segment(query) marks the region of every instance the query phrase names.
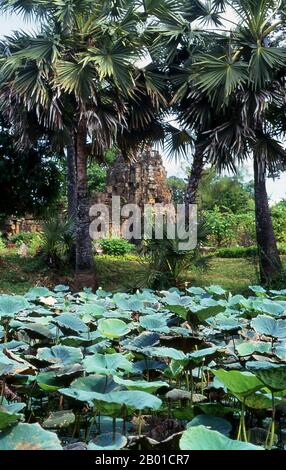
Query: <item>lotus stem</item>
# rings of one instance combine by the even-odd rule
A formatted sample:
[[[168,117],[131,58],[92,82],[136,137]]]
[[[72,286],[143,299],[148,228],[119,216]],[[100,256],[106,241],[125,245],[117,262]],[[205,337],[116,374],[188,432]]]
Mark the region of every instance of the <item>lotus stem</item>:
[[[275,432],[275,399],[273,391],[271,391],[272,399],[272,414],[271,427],[269,445],[269,450],[271,450],[273,446],[274,442]]]
[[[5,392],[6,383],[6,379],[4,376],[2,382],[1,395],[1,399],[0,404],[2,405],[4,400]]]

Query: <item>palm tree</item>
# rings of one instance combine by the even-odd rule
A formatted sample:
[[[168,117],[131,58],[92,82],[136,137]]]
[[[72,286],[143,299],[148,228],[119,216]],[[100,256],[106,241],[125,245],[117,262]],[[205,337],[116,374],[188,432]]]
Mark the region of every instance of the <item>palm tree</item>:
[[[33,35],[18,33],[5,41],[5,54],[1,60],[1,96],[5,97],[4,106],[11,122],[24,134],[22,127],[30,113],[36,114],[38,122],[49,130],[68,129],[70,137],[69,148],[69,162],[73,151],[76,171],[76,275],[78,288],[85,286],[92,287],[96,284],[91,241],[89,234],[89,201],[87,187],[87,158],[90,151],[96,156],[101,156],[107,148],[111,147],[120,134],[124,135],[128,121],[132,121],[133,125],[139,132],[150,125],[162,99],[162,94],[157,87],[158,79],[153,80],[153,73],[150,67],[143,70],[135,65],[146,51],[143,40],[144,25],[146,20],[140,8],[142,2],[126,0],[108,0],[104,1],[86,0],[73,0],[66,2],[36,0],[32,2],[28,1],[2,0],[0,4],[3,8],[37,17],[41,25],[40,33]],[[140,103],[146,101],[146,95],[150,106],[140,108]],[[139,107],[140,113],[135,111]]]
[[[252,155],[254,166],[256,228],[257,242],[260,254],[260,263],[261,281],[266,284],[280,277],[282,267],[278,252],[271,219],[266,188],[266,178],[268,172],[274,173],[286,167],[286,153],[279,139],[277,121],[274,117],[281,107],[285,106],[285,96],[286,48],[273,46],[270,39],[281,26],[282,21],[279,17],[280,1],[236,0],[231,2],[238,16],[238,25],[229,36],[221,36],[214,46],[212,51],[204,54],[198,54],[189,77],[190,83],[206,95],[216,116],[217,123],[205,134],[207,142],[206,150],[209,161],[221,167],[236,167],[236,164]]]
[[[228,1],[216,0],[204,4],[195,1],[193,7],[181,1],[182,10],[178,17],[170,18],[169,13],[159,12],[163,20],[157,40],[169,58],[169,73],[174,85],[173,96],[174,110],[181,125],[182,131],[172,132],[171,147],[174,151],[191,144],[193,155],[193,165],[189,178],[186,202],[195,203],[198,184],[205,161],[215,165],[218,169],[229,168],[235,171],[238,163],[252,156],[254,164],[257,239],[260,255],[261,282],[268,282],[280,276],[281,270],[281,262],[279,258],[270,215],[266,187],[266,178],[268,171],[272,174],[285,167],[285,152],[283,146],[279,141],[278,129],[286,130],[281,125],[277,125],[277,118],[285,104],[285,88],[284,84],[286,57],[285,48],[274,46],[275,33],[283,29],[285,17],[279,1],[237,0]],[[202,32],[190,27],[189,19],[195,17],[200,20],[211,21],[217,26],[216,32],[211,29]],[[225,18],[222,24],[222,14],[226,6],[232,6],[238,16],[236,24]]]
[[[180,127],[169,124],[165,126],[165,142],[170,158],[184,157],[188,158],[192,157],[191,171],[188,176],[188,182],[185,194],[185,203],[194,205],[197,201],[197,189],[207,160],[205,154],[206,140],[204,134],[211,126],[213,115],[209,101],[204,93],[200,92],[197,87],[190,87],[189,74],[192,69],[194,59],[199,51],[206,51],[217,37],[212,29],[205,29],[205,27],[218,27],[222,25],[220,15],[220,8],[215,1],[198,1],[190,2],[186,0],[173,1],[166,0],[163,5],[159,4],[151,11],[158,19],[160,23],[150,27],[152,47],[150,49],[153,58],[161,60],[162,67],[168,70],[169,84],[169,101],[171,105],[171,114],[176,116],[176,120]]]

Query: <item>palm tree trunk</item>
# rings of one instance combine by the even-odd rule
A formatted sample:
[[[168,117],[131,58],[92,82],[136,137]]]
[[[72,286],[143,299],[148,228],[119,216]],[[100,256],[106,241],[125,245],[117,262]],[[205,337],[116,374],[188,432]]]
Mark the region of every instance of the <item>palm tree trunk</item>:
[[[67,187],[68,209],[68,218],[75,223],[76,219],[77,207],[77,200],[76,177],[76,170],[75,153],[75,149],[74,142],[70,142],[72,143],[67,147]]]
[[[271,218],[266,187],[266,166],[264,162],[262,162],[258,155],[254,155],[254,173],[255,195],[256,234],[259,255],[260,271],[261,283],[267,284],[276,279],[281,275],[282,267],[281,261],[279,255]]]
[[[67,147],[67,188],[68,210],[68,218],[72,225],[74,241],[72,245],[70,255],[71,261],[75,266],[76,254],[76,242],[75,244],[76,236],[76,226],[77,204],[77,199],[76,176],[75,148],[73,135],[71,136],[71,140],[69,145]]]
[[[185,196],[185,204],[197,204],[197,193],[199,184],[201,179],[204,166],[204,162],[203,153],[200,146],[196,146],[192,165],[190,174],[188,178],[188,184]]]
[[[89,232],[90,225],[89,208],[90,210],[87,179],[87,163],[86,142],[87,136],[86,123],[84,119],[81,119],[78,126],[75,142],[77,179],[77,205],[76,228],[76,288],[79,290],[85,287],[95,288],[96,286],[95,270],[93,258],[91,238]]]

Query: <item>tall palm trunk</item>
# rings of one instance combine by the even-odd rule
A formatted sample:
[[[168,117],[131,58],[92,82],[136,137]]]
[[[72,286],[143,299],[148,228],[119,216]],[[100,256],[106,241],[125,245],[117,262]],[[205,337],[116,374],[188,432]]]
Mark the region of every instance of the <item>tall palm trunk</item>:
[[[76,256],[76,242],[75,244],[76,236],[76,226],[77,204],[77,198],[76,175],[75,148],[74,138],[71,134],[71,139],[69,144],[67,147],[67,188],[68,210],[68,218],[70,222],[71,220],[74,241],[71,248],[71,261],[75,266]]]
[[[278,278],[281,274],[282,267],[279,255],[271,218],[266,187],[266,166],[264,162],[262,162],[258,155],[254,155],[254,173],[255,195],[256,232],[257,243],[259,252],[260,272],[261,281],[263,284],[268,283]]]
[[[204,162],[203,153],[201,147],[197,144],[195,151],[192,165],[190,174],[188,178],[188,184],[185,196],[185,204],[197,204],[197,194],[198,188],[202,175],[204,167]]]
[[[92,250],[92,245],[89,230],[90,225],[89,208],[90,210],[87,180],[87,164],[86,141],[87,137],[86,122],[82,118],[78,125],[75,141],[77,181],[77,205],[76,228],[76,286],[78,290],[87,287],[95,288],[96,284],[95,271]]]
[[[76,169],[75,146],[73,141],[71,144],[67,146],[67,187],[68,209],[68,215],[69,219],[75,222],[76,221],[77,205],[77,199],[76,176]]]

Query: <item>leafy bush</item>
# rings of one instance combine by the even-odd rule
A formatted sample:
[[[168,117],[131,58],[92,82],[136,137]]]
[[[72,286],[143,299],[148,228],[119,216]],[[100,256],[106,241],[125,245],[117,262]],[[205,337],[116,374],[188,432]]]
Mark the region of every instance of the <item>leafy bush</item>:
[[[1,251],[5,250],[6,246],[6,244],[3,238],[2,232],[0,232],[0,251]]]
[[[196,248],[188,251],[183,251],[179,249],[179,239],[171,240],[167,238],[167,230],[164,226],[163,239],[156,239],[155,236],[150,240],[146,240],[143,246],[142,254],[145,255],[142,260],[145,264],[148,260],[148,266],[146,266],[144,274],[140,274],[136,279],[140,285],[147,285],[151,288],[156,289],[164,289],[173,286],[180,286],[184,284],[183,276],[187,270],[189,270],[191,265],[199,267],[206,267],[209,258],[201,256],[201,243],[205,242],[208,232],[208,230],[203,221],[199,220],[197,238],[198,243]]]
[[[278,242],[286,243],[286,200],[282,200],[271,207],[271,213],[273,226],[276,238]]]
[[[239,247],[220,248],[216,250],[213,254],[215,256],[221,258],[241,258],[254,257],[258,256],[258,251],[257,246],[246,246],[248,247],[241,246],[237,246]],[[278,247],[280,255],[285,255],[286,253],[286,244],[278,244]]]
[[[133,245],[125,239],[117,238],[110,238],[108,239],[103,239],[99,241],[99,243],[103,251],[103,253],[108,255],[115,256],[123,256],[128,254],[135,250],[135,246]]]
[[[214,253],[214,257],[215,256],[222,258],[241,258],[254,257],[258,255],[258,250],[256,246],[251,246],[249,247],[237,247],[221,248],[217,249]]]
[[[58,267],[69,262],[71,253],[71,248],[74,242],[73,225],[71,221],[65,220],[58,216],[49,220],[44,223],[42,236],[43,240],[43,253],[48,263],[52,266]]]
[[[35,234],[36,233],[30,232],[28,232],[22,231],[17,234],[13,235],[10,237],[10,241],[18,246],[19,246],[23,243],[24,243],[28,246],[32,240]]]
[[[38,232],[26,232],[22,231],[17,234],[13,235],[10,239],[11,242],[16,244],[17,247],[20,247],[23,242],[27,246],[29,250],[29,254],[32,256],[34,255],[41,249],[43,242],[42,234]]]

